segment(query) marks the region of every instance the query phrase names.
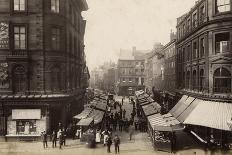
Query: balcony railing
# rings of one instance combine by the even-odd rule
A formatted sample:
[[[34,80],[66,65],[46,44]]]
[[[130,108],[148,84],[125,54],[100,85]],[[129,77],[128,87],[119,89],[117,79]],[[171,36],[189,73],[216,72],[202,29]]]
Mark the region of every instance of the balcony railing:
[[[18,57],[16,56],[24,57],[28,56],[28,55],[27,51],[21,50],[14,50],[13,52],[12,50],[9,56],[11,56]]]

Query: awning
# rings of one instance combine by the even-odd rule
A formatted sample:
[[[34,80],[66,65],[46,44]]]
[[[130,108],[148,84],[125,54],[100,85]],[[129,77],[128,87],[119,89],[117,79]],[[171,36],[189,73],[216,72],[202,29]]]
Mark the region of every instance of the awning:
[[[168,115],[154,114],[156,115],[152,115],[148,117],[148,120],[150,124],[153,129],[153,130],[162,131],[168,131],[170,132],[175,131],[182,130],[185,128],[180,124],[181,123],[169,114]]]
[[[154,102],[153,103],[143,106],[142,107],[143,110],[145,115],[148,116],[158,113],[160,113],[161,109],[161,107],[158,103]]]
[[[93,118],[90,117],[90,118],[81,119],[77,124],[79,126],[88,126],[93,122]]]
[[[182,97],[175,106],[171,109],[169,113],[173,114],[182,104],[184,102],[185,102],[188,97],[189,96],[183,95]]]
[[[97,110],[93,110],[89,116],[90,117],[94,120],[94,124],[97,124],[101,122],[104,116],[104,112],[102,111]]]
[[[79,114],[73,117],[73,118],[80,119],[84,119],[88,117],[92,110],[92,108],[87,108],[85,109]]]
[[[101,110],[102,111],[106,111],[107,105],[103,103],[99,102],[95,102],[91,103],[91,106],[89,106],[95,109]]]
[[[192,111],[189,115],[184,122],[186,124],[196,125],[199,126],[203,126],[216,129],[222,130],[231,131],[231,130],[228,123],[231,119],[232,113],[232,104],[230,103],[226,103],[211,101],[205,101],[201,100]]]
[[[188,97],[185,101],[185,96],[183,96],[181,100],[178,102],[176,106],[175,105],[173,109],[175,110],[171,110],[170,113],[176,118],[177,118],[186,110],[189,105],[190,107],[190,104],[196,99],[192,97]]]

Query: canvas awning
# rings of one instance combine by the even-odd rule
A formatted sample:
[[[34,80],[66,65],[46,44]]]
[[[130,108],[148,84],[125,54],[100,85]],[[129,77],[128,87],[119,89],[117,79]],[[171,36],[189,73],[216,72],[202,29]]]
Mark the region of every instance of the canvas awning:
[[[212,101],[208,101],[200,100],[196,106],[184,121],[184,124],[188,124],[200,126],[203,126],[216,129],[228,131],[232,131],[231,130],[228,123],[231,119],[232,113],[232,104],[230,103],[225,103]]]
[[[92,110],[92,108],[87,108],[85,109],[79,114],[73,117],[73,118],[78,119],[84,119],[88,117]]]
[[[98,124],[101,123],[104,116],[104,112],[103,111],[95,110],[95,109],[90,113],[89,117],[90,117],[94,120],[94,124]]]
[[[93,118],[91,117],[83,119],[82,119],[76,124],[79,126],[88,126],[93,122]]]
[[[142,106],[142,108],[144,112],[145,115],[148,116],[158,113],[160,113],[161,109],[161,107],[158,103],[154,102],[151,103],[144,106]]]
[[[148,120],[153,130],[160,131],[166,131],[170,132],[175,131],[182,130],[184,129],[183,125],[180,124],[180,122],[170,115],[170,117],[167,117],[167,115],[156,114],[154,115],[148,116]]]
[[[101,110],[102,111],[106,111],[107,105],[103,103],[99,102],[95,102],[91,103],[91,106],[89,106],[95,109]]]

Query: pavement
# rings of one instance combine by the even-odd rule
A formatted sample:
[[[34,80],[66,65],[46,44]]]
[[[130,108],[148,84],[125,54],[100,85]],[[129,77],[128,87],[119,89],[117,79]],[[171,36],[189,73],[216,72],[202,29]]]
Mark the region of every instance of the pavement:
[[[85,143],[80,142],[80,140],[75,140],[67,139],[66,144],[67,146],[63,147],[63,149],[55,148],[51,148],[51,142],[48,142],[48,148],[44,149],[41,142],[0,142],[0,155],[107,155],[114,154],[114,145],[111,148],[112,153],[107,153],[106,148],[101,144],[97,144],[96,148],[90,149],[92,148],[87,148]],[[137,131],[133,134],[131,142],[129,139],[129,134],[126,132],[117,132],[121,139],[120,152],[121,155],[171,155],[172,153],[157,151],[153,148],[150,138],[147,133],[142,133]],[[204,150],[194,138],[185,133],[179,133],[177,136],[178,146],[176,147],[180,150],[182,150],[172,154],[179,155],[223,155],[221,154],[227,155],[231,155],[232,152],[222,152],[221,150],[217,150],[213,152],[208,150]],[[129,119],[132,109],[132,104],[130,104],[127,97],[123,106],[127,111],[126,115]],[[116,100],[121,101],[121,97],[116,96]]]

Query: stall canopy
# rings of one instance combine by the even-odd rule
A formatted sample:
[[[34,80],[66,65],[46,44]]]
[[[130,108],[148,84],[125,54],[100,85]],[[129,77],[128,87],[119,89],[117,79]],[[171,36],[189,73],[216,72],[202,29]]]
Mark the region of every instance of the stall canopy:
[[[97,109],[102,111],[106,111],[107,105],[103,103],[99,102],[94,102],[91,104],[91,108]]]
[[[85,108],[81,113],[75,116],[74,117],[74,118],[79,119],[83,119],[87,118],[93,109],[91,108]]]
[[[79,126],[88,126],[93,122],[93,118],[91,117],[83,119],[82,119],[76,124]]]
[[[95,110],[95,109],[90,113],[89,117],[90,117],[94,120],[94,124],[98,124],[101,123],[104,116],[104,112],[103,111]]]
[[[148,116],[148,120],[153,130],[160,131],[166,131],[170,132],[175,131],[182,130],[184,129],[183,125],[181,125],[179,121],[169,114],[167,115],[156,114],[154,115]]]
[[[188,124],[202,126],[208,127],[221,130],[231,131],[231,130],[228,123],[231,119],[232,111],[232,104],[230,103],[224,103],[220,102],[208,101],[200,100],[196,106],[184,121],[184,124]]]
[[[142,107],[143,110],[145,115],[148,116],[155,114],[160,113],[161,109],[161,107],[158,103],[154,102],[151,102],[153,103],[143,106]]]

